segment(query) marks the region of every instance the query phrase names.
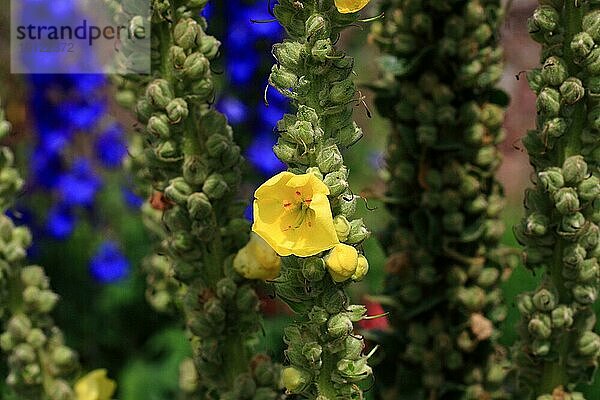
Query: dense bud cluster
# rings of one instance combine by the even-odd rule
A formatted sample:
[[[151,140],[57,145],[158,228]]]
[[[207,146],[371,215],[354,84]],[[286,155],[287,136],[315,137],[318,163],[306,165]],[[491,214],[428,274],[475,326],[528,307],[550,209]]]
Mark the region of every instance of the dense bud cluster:
[[[577,4],[567,1],[544,1],[535,11],[528,24],[532,38],[542,44],[542,67],[528,73],[529,83],[537,95],[537,129],[528,132],[523,141],[535,170],[534,188],[527,190],[525,198],[526,215],[514,231],[519,241],[524,247],[524,262],[529,269],[545,268],[545,278],[539,288],[532,292],[522,294],[517,303],[522,315],[521,333],[522,341],[517,348],[521,381],[544,400],[558,387],[590,379],[598,364],[600,353],[600,338],[593,330],[596,319],[592,307],[598,296],[600,277],[598,260],[600,256],[600,231],[599,224],[600,184],[598,167],[600,159],[600,137],[597,117],[600,111],[600,102],[596,93],[600,75],[600,54],[596,45],[600,38],[600,5],[595,1]]]
[[[396,369],[377,371],[390,385],[383,390],[385,398],[398,398],[412,393],[417,398],[496,398],[501,395],[501,384],[508,371],[496,343],[498,325],[505,318],[507,310],[502,298],[499,285],[519,260],[497,244],[505,230],[499,216],[504,204],[502,189],[493,176],[502,159],[496,146],[504,139],[502,124],[506,95],[494,87],[502,73],[502,52],[494,35],[503,16],[500,0],[441,1],[385,0],[381,5],[386,17],[372,29],[372,38],[384,52],[380,60],[383,77],[375,86],[380,113],[391,118],[392,131],[388,148],[388,207],[395,221],[387,241],[389,256],[387,264],[386,293],[389,297],[391,320],[396,329],[393,338],[381,338],[392,352],[387,356]],[[385,340],[400,341],[391,345]],[[400,378],[407,374],[415,379]]]
[[[197,374],[189,371],[190,363],[184,363],[181,368],[182,391],[193,397],[228,399],[275,399],[280,391],[278,367],[269,361],[262,362],[258,374],[251,362],[249,346],[260,327],[258,312],[259,300],[252,286],[232,269],[232,256],[248,242],[249,224],[243,217],[243,206],[236,201],[243,159],[225,117],[210,108],[215,94],[210,62],[218,55],[220,42],[206,33],[206,21],[200,14],[207,1],[190,0],[178,3],[176,8],[170,1],[155,0],[153,10],[153,76],[142,84],[125,78],[120,83],[120,93],[129,92],[138,97],[135,108],[139,122],[145,126],[142,138],[134,139],[131,164],[143,192],[151,198],[143,208],[146,224],[160,243],[157,255],[146,258],[145,265],[149,284],[147,295],[152,305],[163,312],[180,306],[191,337]]]
[[[273,66],[269,79],[270,85],[292,100],[296,113],[286,115],[278,122],[276,130],[280,136],[274,148],[275,154],[296,174],[312,173],[328,187],[335,229],[340,244],[329,251],[305,258],[291,256],[283,258],[281,275],[275,282],[276,291],[299,315],[299,321],[286,329],[285,340],[288,346],[285,354],[291,365],[283,370],[283,382],[288,392],[324,400],[360,398],[362,391],[356,383],[368,378],[372,372],[367,362],[369,356],[363,354],[364,341],[353,334],[353,323],[365,317],[366,308],[351,305],[343,289],[348,282],[362,279],[368,269],[367,259],[360,254],[361,244],[370,234],[361,219],[353,219],[358,198],[349,190],[348,171],[344,164],[341,152],[362,138],[362,131],[352,119],[353,104],[357,98],[357,91],[351,76],[355,60],[336,49],[335,42],[340,31],[358,19],[357,14],[340,14],[331,0],[316,3],[282,0],[274,9],[275,15],[288,33],[288,40],[273,46],[273,54],[278,62]]]
[[[16,227],[5,213],[6,209],[11,206],[17,192],[24,183],[13,165],[13,155],[9,148],[0,146],[0,320],[4,324],[0,338],[0,349],[7,355],[9,371],[6,382],[20,398],[36,400],[74,400],[74,394],[68,382],[78,370],[78,362],[76,353],[65,345],[62,333],[55,325],[50,315],[58,300],[58,296],[50,289],[49,282],[42,267],[36,266],[23,266],[28,248],[31,243],[31,232],[25,227]],[[4,119],[4,111],[0,109],[0,140],[9,133],[10,125]]]

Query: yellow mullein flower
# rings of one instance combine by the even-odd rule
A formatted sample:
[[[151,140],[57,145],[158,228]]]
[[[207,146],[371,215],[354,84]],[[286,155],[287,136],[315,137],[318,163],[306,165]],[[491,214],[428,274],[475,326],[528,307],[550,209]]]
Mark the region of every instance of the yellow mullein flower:
[[[352,13],[357,12],[364,8],[371,0],[335,0],[335,5],[340,13]]]
[[[261,237],[254,233],[251,233],[250,239],[247,245],[242,248],[236,255],[233,261],[233,265],[235,270],[247,279],[259,279],[266,280],[275,278],[279,275],[281,263],[281,259],[277,254]]]
[[[333,280],[337,282],[342,282],[348,279],[354,275],[358,266],[359,256],[357,250],[352,246],[344,244],[337,244],[329,253],[325,258],[326,265]]]
[[[251,229],[261,237],[281,256],[296,255],[302,257],[308,257],[329,249],[339,243],[335,228],[328,198],[329,188],[312,173],[299,175],[288,172],[282,172],[268,180],[256,190],[254,205],[254,223]]]
[[[74,387],[77,398],[77,400],[110,400],[116,389],[116,383],[107,377],[107,371],[104,369],[98,369],[93,371],[92,371],[81,378],[76,382]]]

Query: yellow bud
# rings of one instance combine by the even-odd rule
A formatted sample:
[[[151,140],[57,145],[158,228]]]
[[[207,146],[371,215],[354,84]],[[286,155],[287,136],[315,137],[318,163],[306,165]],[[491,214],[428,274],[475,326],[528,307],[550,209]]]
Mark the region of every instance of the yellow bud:
[[[283,369],[282,374],[282,380],[283,386],[287,389],[292,393],[298,393],[302,391],[310,380],[310,375],[307,371],[294,367],[288,367]]]
[[[337,244],[329,253],[325,258],[325,262],[327,266],[332,279],[337,282],[342,282],[353,276],[357,269],[358,265],[358,251],[352,246],[344,244]]]
[[[342,242],[347,239],[349,235],[351,230],[351,226],[349,222],[346,217],[342,215],[338,215],[333,219],[335,229],[338,239]]]
[[[351,13],[358,12],[368,4],[370,0],[335,0],[336,7],[340,13]]]
[[[250,239],[247,245],[241,249],[236,255],[233,262],[234,269],[247,279],[258,279],[265,280],[272,279],[278,276],[280,271],[281,259],[274,250],[270,247],[268,243],[255,233],[251,233]]]
[[[358,281],[362,280],[369,270],[369,264],[367,259],[363,255],[359,255],[358,260],[357,267],[355,272],[352,276],[353,281]]]
[[[77,396],[77,400],[110,400],[116,389],[116,383],[107,377],[107,371],[104,369],[98,369],[93,371],[92,371],[78,380],[75,384],[74,388]]]

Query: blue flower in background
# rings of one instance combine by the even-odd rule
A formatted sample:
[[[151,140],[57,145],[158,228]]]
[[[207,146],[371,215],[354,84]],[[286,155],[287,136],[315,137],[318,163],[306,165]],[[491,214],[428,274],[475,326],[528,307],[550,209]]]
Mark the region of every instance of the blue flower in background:
[[[100,283],[114,283],[127,277],[130,271],[130,263],[120,250],[117,244],[111,241],[104,241],[99,247],[90,262],[90,272],[93,278]]]
[[[96,193],[101,186],[101,181],[96,175],[87,159],[81,158],[75,161],[71,170],[61,177],[58,187],[61,198],[64,204],[82,206],[89,206],[93,203]]]
[[[98,158],[105,168],[116,168],[121,166],[123,161],[127,154],[127,141],[122,127],[118,125],[113,125],[98,136],[95,144],[95,148]]]
[[[271,150],[278,137],[272,131],[288,108],[288,99],[272,89],[268,93],[268,108],[257,94],[264,91],[273,61],[269,51],[273,44],[282,40],[284,35],[284,29],[276,22],[265,22],[273,19],[267,7],[268,1],[253,2],[233,0],[222,6],[211,10],[212,16],[217,12],[223,12],[222,20],[227,21],[226,32],[221,36],[226,39],[223,47],[228,83],[228,95],[217,102],[217,108],[226,115],[237,132],[243,133],[252,138],[246,150],[246,157],[259,173],[270,176],[284,169],[285,165],[277,159]]]
[[[59,239],[65,239],[71,235],[75,227],[76,219],[70,207],[63,204],[57,204],[52,207],[48,213],[45,227],[47,232],[53,237]]]

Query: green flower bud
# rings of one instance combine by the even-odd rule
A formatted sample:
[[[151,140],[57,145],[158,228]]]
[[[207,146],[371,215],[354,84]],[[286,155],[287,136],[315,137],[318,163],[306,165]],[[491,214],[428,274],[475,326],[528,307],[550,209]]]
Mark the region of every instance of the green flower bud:
[[[553,197],[555,202],[555,207],[560,213],[564,215],[572,213],[576,211],[580,208],[580,204],[579,199],[577,193],[574,188],[567,187],[563,187],[556,192]]]
[[[322,299],[322,304],[326,311],[330,314],[336,314],[342,311],[340,310],[345,310],[349,302],[348,296],[341,290],[338,290],[332,294],[332,295]]]
[[[285,163],[292,164],[296,162],[296,157],[298,156],[297,145],[289,142],[280,138],[277,143],[273,148],[275,154],[281,161]]]
[[[484,268],[477,279],[477,285],[484,287],[490,287],[494,285],[498,281],[500,273],[498,269],[494,268]]]
[[[212,173],[205,181],[202,190],[208,198],[213,200],[222,198],[229,189],[228,185],[224,180],[222,175],[217,173]]]
[[[311,380],[311,374],[307,371],[303,369],[297,367],[291,366],[283,369],[282,374],[282,382],[284,387],[291,393],[300,393],[310,384]]]
[[[269,77],[269,83],[283,94],[285,95],[291,88],[295,88],[298,84],[298,76],[292,72],[281,66],[275,65],[272,68],[271,73]]]
[[[536,308],[540,311],[550,311],[554,309],[557,304],[557,300],[556,295],[549,290],[544,288],[542,288],[535,293],[532,298],[533,303]]]
[[[310,282],[315,282],[320,281],[324,278],[326,271],[325,264],[323,259],[319,257],[310,257],[303,260],[302,269],[302,273],[304,277]]]
[[[58,346],[52,350],[51,357],[53,362],[57,365],[62,368],[68,367],[75,366],[77,362],[77,356],[75,352],[69,348],[65,346]]]
[[[548,232],[548,228],[550,224],[549,218],[545,215],[538,212],[534,212],[526,217],[525,224],[525,232],[527,235],[538,236],[543,236]]]
[[[153,107],[147,99],[142,97],[137,101],[135,110],[138,118],[140,122],[145,123],[148,121],[154,111]]]
[[[572,288],[572,293],[574,298],[577,302],[585,305],[594,303],[597,298],[598,292],[596,286],[586,285],[577,285]]]
[[[5,332],[0,335],[0,349],[1,349],[5,352],[11,352],[14,347],[17,343],[17,341],[15,337],[8,332]]]
[[[334,83],[330,88],[329,98],[332,103],[337,104],[345,104],[351,101],[356,93],[356,89],[353,80],[347,79],[340,82]]]
[[[320,307],[316,306],[314,306],[308,314],[309,318],[310,321],[316,325],[321,325],[325,324],[328,320],[329,316],[328,312],[324,309]]]
[[[178,70],[182,68],[187,57],[185,51],[182,47],[176,46],[171,46],[169,50],[169,58],[174,69]]]
[[[35,328],[31,330],[27,336],[26,340],[32,347],[36,349],[40,349],[46,342],[47,339],[46,336],[42,330],[38,328]]]
[[[203,53],[206,58],[210,60],[214,59],[217,55],[219,51],[220,45],[221,47],[221,42],[214,37],[214,36],[203,34],[200,41],[200,47],[199,49],[201,53]]]
[[[237,308],[243,313],[249,311],[255,312],[258,308],[259,304],[259,299],[252,287],[246,285],[239,287],[235,297]]]
[[[189,112],[187,103],[184,99],[180,98],[176,98],[169,102],[166,107],[167,116],[169,120],[173,123],[178,123],[187,118]]]
[[[351,218],[355,214],[357,205],[357,200],[361,197],[354,195],[345,195],[339,197],[333,202],[333,206],[334,214],[339,214],[343,215],[347,218]]]
[[[587,72],[593,75],[597,75],[600,74],[600,48],[594,47],[585,59],[583,63],[585,66]]]
[[[563,216],[560,225],[559,229],[559,233],[567,234],[574,234],[578,233],[585,224],[585,217],[580,212],[576,212],[576,213],[568,215]]]
[[[317,147],[316,154],[316,162],[319,169],[324,173],[328,173],[339,170],[343,164],[343,159],[339,149],[337,145],[333,143],[326,143]]]
[[[362,242],[367,239],[370,235],[370,233],[364,224],[362,217],[361,219],[355,219],[350,222],[350,232],[345,242],[349,244],[357,244]]]
[[[182,70],[184,75],[189,79],[200,79],[205,77],[210,68],[210,64],[208,60],[203,53],[197,52],[188,56],[185,61]]]
[[[558,116],[560,111],[560,94],[557,90],[552,88],[546,87],[539,94],[536,101],[536,106],[538,113],[542,113],[549,117]]]
[[[351,226],[346,217],[342,215],[338,215],[333,220],[338,239],[340,242],[344,242],[349,236],[351,230]]]
[[[465,215],[459,212],[452,212],[443,215],[442,220],[442,225],[444,229],[448,232],[455,233],[461,233],[464,229]]]
[[[154,115],[148,120],[147,127],[147,131],[151,134],[160,138],[166,139],[170,136],[170,132],[169,121],[168,117],[164,114],[157,114],[159,115]]]
[[[158,145],[155,149],[155,154],[158,159],[164,162],[177,162],[181,160],[182,156],[179,150],[177,143],[171,140],[167,140]]]
[[[584,283],[588,282],[592,284],[597,281],[600,275],[600,268],[598,262],[596,258],[590,258],[592,259],[587,259],[582,262],[578,274],[577,280]]]
[[[547,340],[541,339],[535,339],[531,344],[531,353],[537,357],[541,357],[546,355],[550,352],[551,346],[551,342]]]
[[[560,305],[553,310],[552,311],[551,316],[552,322],[552,326],[556,328],[569,328],[573,323],[573,310],[569,307],[565,305]]]
[[[531,19],[532,24],[539,29],[550,31],[554,31],[560,21],[560,17],[558,13],[554,7],[545,5],[542,5],[536,9]]]
[[[183,178],[179,177],[171,180],[164,193],[166,198],[180,205],[186,205],[188,198],[193,192],[192,188],[189,185]]]
[[[464,307],[468,310],[473,312],[480,311],[485,305],[485,291],[479,287],[475,286],[469,287],[460,287],[456,294],[456,298],[460,303]]]
[[[173,98],[173,93],[170,87],[169,82],[163,79],[156,79],[147,86],[146,91],[146,96],[150,104],[154,107],[158,109],[164,109],[167,105]]]
[[[306,21],[305,28],[307,37],[315,41],[319,39],[323,39],[327,38],[330,34],[330,27],[329,20],[323,15],[314,13]]]
[[[587,331],[582,334],[577,343],[577,349],[578,353],[584,356],[589,356],[595,359],[599,355],[600,351],[600,337],[592,331]]]
[[[564,186],[564,179],[562,173],[562,169],[555,167],[551,167],[538,173],[538,178],[543,188],[547,191],[551,193],[555,193],[556,191]]]
[[[370,366],[368,366],[368,359],[365,357],[357,360],[341,359],[337,364],[337,370],[343,378],[351,382],[357,382],[362,380],[366,377],[372,374],[372,370]]]
[[[207,139],[206,144],[208,154],[212,157],[217,158],[227,151],[232,145],[231,141],[228,137],[221,135],[217,134],[213,134]]]
[[[33,286],[38,287],[44,289],[48,289],[48,280],[44,272],[43,268],[36,266],[28,266],[22,268],[20,274],[20,279],[24,286]]]
[[[329,187],[330,191],[330,196],[333,197],[339,196],[347,190],[349,186],[347,179],[348,177],[348,172],[346,168],[341,168],[341,169],[330,173],[326,175],[323,181]]]
[[[287,69],[292,71],[296,71],[299,67],[301,62],[304,46],[300,43],[295,41],[285,41],[282,43],[278,43],[273,46],[273,53],[279,64]]]
[[[224,307],[220,300],[215,297],[209,299],[205,302],[203,307],[206,319],[212,324],[216,325],[221,323],[225,320],[226,314]]]
[[[208,176],[209,167],[207,162],[202,157],[195,155],[186,155],[184,159],[183,167],[182,169],[184,178],[187,183],[191,185],[202,185]]]
[[[350,124],[343,127],[338,130],[336,135],[338,144],[343,147],[346,148],[351,146],[357,142],[363,137],[363,130],[354,123]]]
[[[580,182],[577,188],[577,191],[579,195],[579,198],[585,201],[591,201],[595,200],[600,197],[600,180],[596,175],[591,175]]]
[[[201,38],[203,33],[201,27],[194,19],[190,18],[182,18],[175,26],[173,33],[174,39],[176,44],[185,50],[188,50],[196,47]]]
[[[568,70],[566,65],[564,61],[557,57],[552,56],[547,59],[546,60],[542,68],[541,73],[543,81],[548,85],[553,86],[558,86],[562,84],[567,79],[568,75]]]
[[[26,315],[22,314],[15,314],[8,320],[6,331],[16,339],[21,340],[25,340],[29,333],[32,328],[32,325],[30,320]]]
[[[203,220],[207,218],[212,211],[212,206],[210,201],[206,194],[197,192],[196,192],[188,196],[187,201],[187,209],[191,217],[196,220]]]
[[[583,98],[585,94],[585,90],[581,81],[582,80],[572,77],[565,80],[561,85],[559,90],[562,98],[567,104],[573,104]]]
[[[600,11],[596,10],[590,12],[583,17],[582,23],[582,27],[585,32],[590,35],[594,42],[600,42]]]
[[[551,336],[552,332],[552,325],[551,320],[549,316],[545,314],[537,313],[533,317],[529,322],[527,326],[528,331],[535,337],[539,339],[547,339]]]
[[[563,262],[567,265],[579,267],[583,262],[587,255],[585,248],[578,244],[573,244],[564,248],[563,253]]]
[[[549,137],[557,138],[563,136],[567,129],[568,125],[564,118],[552,118],[547,120],[544,124],[543,129],[543,133]]]
[[[308,342],[303,345],[302,349],[302,353],[306,359],[310,362],[314,364],[319,363],[321,359],[321,355],[323,351],[322,347],[318,343],[314,342]]]
[[[214,89],[214,84],[212,79],[202,79],[198,81],[194,81],[191,85],[191,93],[196,96],[197,96],[201,99],[207,99],[205,100],[211,99],[214,95],[215,87]]]
[[[341,313],[332,316],[329,320],[327,324],[327,331],[330,336],[334,339],[346,336],[353,332],[353,325],[351,319],[345,314]]]
[[[571,156],[565,160],[562,167],[562,171],[564,179],[567,184],[576,184],[580,182],[586,178],[588,174],[588,169],[587,164],[582,156],[579,155],[575,156]]]

